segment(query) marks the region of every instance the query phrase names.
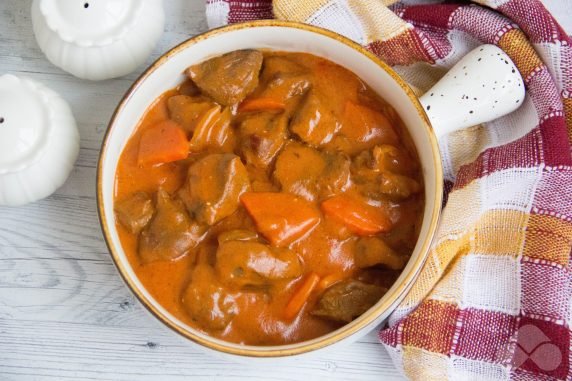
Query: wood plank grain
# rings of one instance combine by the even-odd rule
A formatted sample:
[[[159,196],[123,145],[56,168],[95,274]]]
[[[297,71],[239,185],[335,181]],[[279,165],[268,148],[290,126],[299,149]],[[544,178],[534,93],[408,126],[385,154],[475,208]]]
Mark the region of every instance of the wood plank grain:
[[[274,364],[235,364],[208,354],[168,330],[150,316],[124,285],[111,261],[99,229],[95,200],[95,169],[101,141],[110,117],[118,101],[143,69],[167,49],[206,29],[203,0],[165,0],[168,19],[164,36],[147,62],[135,72],[123,78],[99,82],[84,81],[70,76],[47,61],[35,43],[29,13],[31,0],[1,0],[0,5],[0,74],[10,72],[39,80],[60,93],[71,104],[81,135],[81,150],[76,166],[66,184],[48,199],[20,208],[0,208],[0,380],[186,380],[190,378],[198,380],[296,380],[300,379],[357,380],[402,379],[373,332],[356,343],[313,360],[297,360],[294,365]],[[568,31],[572,30],[572,7],[565,5],[570,1],[550,0],[545,2]]]
[[[381,347],[375,343],[364,343],[337,350],[324,357],[292,363],[230,363],[203,352],[180,338],[162,330],[142,329],[138,327],[111,327],[99,325],[74,323],[0,320],[0,347],[12,349],[4,354],[0,364],[0,374],[14,380],[32,376],[44,379],[80,379],[147,380],[168,379],[172,380],[193,379],[224,379],[228,380],[243,379],[276,380],[317,379],[340,380],[379,380],[381,375],[392,374],[387,363],[378,361],[381,354]],[[390,380],[396,377],[383,377]]]
[[[121,280],[110,258],[102,238],[96,212],[95,189],[95,169],[102,138],[111,115],[121,97],[141,71],[164,51],[206,28],[203,0],[170,0],[164,2],[168,18],[164,36],[147,62],[134,73],[122,78],[99,82],[89,82],[72,77],[47,61],[35,43],[29,13],[31,0],[1,0],[0,5],[0,74],[10,72],[39,80],[60,93],[70,104],[77,121],[81,137],[81,150],[76,166],[67,182],[53,196],[33,204],[17,208],[0,207],[0,380],[186,380],[190,378],[201,380],[224,379],[285,380],[308,379],[354,380],[401,379],[373,332],[357,343],[314,360],[299,360],[293,365],[252,365],[236,364],[207,354],[161,325],[140,305]]]

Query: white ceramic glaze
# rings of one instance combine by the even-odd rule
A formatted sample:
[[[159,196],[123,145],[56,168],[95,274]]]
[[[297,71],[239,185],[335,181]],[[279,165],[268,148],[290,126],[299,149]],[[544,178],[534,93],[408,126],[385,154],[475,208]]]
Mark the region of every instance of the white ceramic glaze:
[[[58,94],[39,83],[29,79],[7,74],[0,77],[0,205],[16,206],[35,201],[48,196],[64,183],[72,169],[79,151],[79,135],[74,118],[68,105]]]
[[[131,267],[121,246],[114,219],[114,187],[115,173],[119,157],[127,141],[147,107],[162,93],[180,83],[184,79],[183,72],[188,66],[233,50],[252,48],[311,53],[331,60],[351,70],[394,107],[401,117],[408,129],[419,154],[424,179],[426,200],[424,220],[420,230],[420,238],[409,262],[392,288],[372,309],[384,304],[389,295],[398,290],[398,295],[386,309],[382,310],[372,318],[363,315],[343,328],[362,327],[343,337],[337,331],[303,344],[316,347],[314,351],[304,352],[300,356],[312,356],[354,341],[385,320],[409,290],[428,252],[428,244],[434,233],[440,211],[442,183],[443,179],[438,145],[421,107],[410,89],[386,70],[340,36],[336,38],[299,27],[258,24],[254,23],[250,28],[224,29],[215,31],[202,38],[192,40],[166,54],[169,58],[158,62],[144,74],[119,107],[110,125],[101,153],[98,171],[98,199],[102,223],[108,244],[125,279],[139,297],[161,320],[166,321],[178,331],[192,332],[195,338],[229,348],[237,352],[244,348],[261,352],[276,351],[275,357],[247,357],[245,361],[286,359],[277,351],[289,351],[301,344],[261,347],[233,344],[209,337],[178,320],[154,300],[142,285]],[[244,360],[245,356],[238,356],[225,351],[215,353],[236,360]],[[331,345],[321,347],[318,343],[331,338],[336,338]]]
[[[455,130],[460,129],[490,121],[513,111],[521,105],[524,99],[525,91],[523,80],[514,64],[503,50],[494,45],[483,45],[474,49],[465,56],[438,82],[427,92],[420,99],[438,137],[445,135]]]
[[[115,173],[119,157],[127,141],[147,107],[163,92],[176,86],[184,79],[183,72],[188,66],[201,62],[208,58],[239,49],[258,48],[311,53],[331,60],[353,71],[396,108],[408,127],[420,155],[423,168],[427,202],[425,206],[426,217],[421,228],[421,236],[432,234],[430,223],[434,208],[435,190],[442,179],[436,173],[433,155],[437,155],[431,142],[432,138],[426,122],[401,86],[372,60],[338,40],[304,30],[285,27],[270,26],[268,27],[244,28],[225,33],[218,33],[174,53],[169,53],[169,58],[156,67],[143,82],[139,84],[116,114],[105,141],[100,160],[101,201],[99,206],[103,211],[109,231],[108,240],[110,245],[117,249],[118,259],[127,272],[126,276],[133,280],[143,296],[144,301],[152,305],[164,317],[180,328],[191,331],[196,335],[215,342],[223,343],[223,341],[209,337],[178,320],[153,299],[137,278],[121,246],[114,219],[114,202],[113,197]],[[387,310],[358,333],[336,343],[340,345],[356,340],[385,319],[392,310]],[[408,272],[414,271],[410,261],[396,283],[400,282]],[[427,255],[418,246],[413,252],[412,257],[417,258]],[[271,347],[252,347],[263,351]],[[245,347],[237,344],[226,344],[235,347]],[[235,359],[240,357],[228,355]]]
[[[48,59],[55,65],[79,78],[94,80],[100,80],[123,76],[133,71],[148,58],[163,32],[165,19],[162,0],[34,0],[32,6],[32,18],[34,31],[38,44]]]

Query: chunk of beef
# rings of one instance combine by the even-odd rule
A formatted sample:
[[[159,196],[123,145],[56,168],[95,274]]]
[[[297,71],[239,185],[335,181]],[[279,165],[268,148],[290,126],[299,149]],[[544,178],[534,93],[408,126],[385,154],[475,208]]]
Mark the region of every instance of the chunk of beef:
[[[157,261],[174,260],[188,253],[191,249],[195,248],[202,239],[204,235],[204,229],[196,223],[192,221],[180,200],[172,199],[168,193],[160,188],[157,194],[157,210],[155,215],[148,226],[142,232],[139,241],[139,255],[142,261],[146,263]]]
[[[198,120],[192,137],[189,146],[191,152],[197,152],[213,150],[225,152],[232,152],[235,145],[235,137],[231,122],[232,115],[229,106],[223,110],[217,105],[204,112]]]
[[[191,97],[195,97],[200,96],[200,90],[194,82],[188,78],[178,87],[178,92],[182,95],[186,95]]]
[[[115,207],[115,214],[120,223],[132,233],[137,234],[144,229],[152,218],[154,213],[154,206],[151,198],[146,192],[137,192],[118,203]]]
[[[408,223],[405,218],[404,221],[397,224],[389,233],[385,234],[383,238],[386,243],[392,247],[397,248],[400,254],[407,255],[411,253],[416,245],[419,232],[418,231],[421,221],[417,222],[417,229],[415,224]],[[422,208],[417,208],[419,209],[414,211],[420,215],[419,220],[421,220],[422,214]]]
[[[212,225],[235,212],[238,207],[240,195],[250,189],[250,181],[246,170],[239,157],[233,154],[211,154],[199,160],[190,167],[185,188],[187,195],[184,200],[188,209],[199,223]]]
[[[387,268],[381,267],[371,267],[366,269],[361,270],[357,276],[356,279],[365,283],[377,285],[386,289],[390,289],[402,272],[398,270],[392,270]]]
[[[356,250],[354,255],[354,259],[357,266],[361,268],[371,267],[378,265],[382,265],[390,269],[399,270],[405,266],[407,258],[398,254],[387,245],[382,239],[374,237],[362,237],[356,244]]]
[[[314,201],[320,197],[325,197],[341,192],[349,185],[350,177],[350,163],[348,158],[340,154],[334,153],[322,153],[310,147],[297,143],[291,143],[280,154],[277,159],[274,173],[274,177],[281,186],[283,191],[298,195],[310,201]]]
[[[320,177],[319,183],[320,191],[320,197],[324,198],[344,192],[350,184],[350,169],[351,163],[348,157],[343,154],[339,153],[323,152],[322,155],[324,158],[326,165]]]
[[[189,67],[186,72],[187,74],[205,94],[209,96],[221,105],[233,105],[241,101],[257,87],[259,79],[259,73],[262,65],[263,57],[262,53],[256,50],[238,50],[208,60],[196,65]]]
[[[307,144],[315,146],[320,146],[331,141],[341,126],[334,114],[321,100],[325,96],[314,91],[310,91],[306,96],[302,105],[294,116],[290,124],[289,129]]]
[[[254,231],[242,229],[235,229],[229,230],[223,232],[219,234],[217,238],[219,245],[221,245],[226,242],[233,241],[254,241],[258,240],[258,234]]]
[[[239,308],[234,295],[230,293],[221,285],[213,271],[212,267],[206,264],[199,264],[193,270],[190,283],[183,292],[182,297],[182,302],[183,306],[193,321],[202,327],[213,330],[222,330],[230,323],[232,319],[238,312]]]
[[[167,101],[167,105],[171,119],[183,127],[187,133],[193,132],[201,115],[214,106],[214,104],[201,98],[195,98],[184,95],[171,96]]]
[[[290,99],[304,95],[310,89],[312,82],[311,74],[306,68],[285,57],[277,56],[265,57],[260,78],[265,87],[259,96],[263,98],[270,98],[283,103],[287,103]]]
[[[352,171],[355,175],[362,176],[369,178],[375,178],[376,175],[383,172],[390,172],[403,175],[413,175],[417,168],[417,166],[414,159],[410,157],[405,149],[400,149],[391,145],[379,145],[370,150],[363,151],[356,156],[352,164]]]
[[[348,323],[365,312],[375,304],[384,294],[387,290],[382,287],[361,282],[356,280],[351,279],[337,283],[326,290],[320,299],[316,307],[311,313],[313,315],[340,322]]]
[[[395,199],[408,199],[411,195],[419,192],[421,188],[417,181],[409,177],[388,172],[386,172],[381,175],[379,186],[379,191],[383,194]]]
[[[281,279],[290,279],[298,277],[302,274],[302,265],[297,255],[293,251],[282,248],[272,248],[259,242],[235,240],[224,242],[218,248],[215,268],[220,281],[227,284],[235,287],[254,286],[261,286],[268,285],[270,281]]]
[[[271,164],[277,154],[283,146],[287,138],[287,117],[283,115],[276,116],[269,113],[258,113],[249,117],[242,122],[239,129],[239,133],[241,137],[241,151],[247,163],[257,168],[265,169]]]
[[[421,190],[421,186],[415,179],[409,176],[415,174],[416,168],[413,160],[408,156],[406,152],[390,145],[375,146],[372,150],[364,151],[356,156],[352,164],[352,173],[356,183],[360,184],[362,194],[376,198],[383,196],[395,200],[404,200],[417,193]],[[405,175],[401,173],[410,174]]]
[[[287,73],[277,73],[268,83],[262,92],[261,97],[274,99],[283,102],[287,101],[294,97],[303,95],[311,88],[311,81],[309,76],[305,74]]]
[[[280,154],[277,159],[273,176],[282,187],[282,191],[291,193],[302,197],[310,201],[314,201],[317,197],[319,193],[319,178],[326,166],[325,162],[320,153],[314,149],[298,143],[291,143]]]
[[[261,74],[261,80],[265,82],[269,82],[273,80],[276,76],[288,74],[289,75],[296,75],[306,73],[308,72],[307,68],[297,63],[286,57],[280,56],[271,56],[265,58],[263,62],[263,66]]]

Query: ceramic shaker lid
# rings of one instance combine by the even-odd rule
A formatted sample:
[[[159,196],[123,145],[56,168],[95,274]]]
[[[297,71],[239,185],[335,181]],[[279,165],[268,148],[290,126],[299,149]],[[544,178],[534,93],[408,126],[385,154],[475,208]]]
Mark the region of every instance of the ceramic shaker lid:
[[[0,205],[22,205],[48,196],[64,183],[72,169],[79,151],[79,135],[74,118],[67,103],[54,92],[35,81],[7,74],[0,77]]]
[[[55,65],[79,78],[94,80],[100,80],[117,77],[130,73],[146,60],[163,32],[165,19],[162,0],[34,0],[32,7],[32,21],[37,42],[48,59]]]

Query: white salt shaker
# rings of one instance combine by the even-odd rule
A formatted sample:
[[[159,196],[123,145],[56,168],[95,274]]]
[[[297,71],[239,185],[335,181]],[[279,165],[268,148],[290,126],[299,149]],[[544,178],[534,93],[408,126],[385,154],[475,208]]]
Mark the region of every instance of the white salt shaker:
[[[163,32],[165,20],[162,0],[34,0],[32,6],[33,29],[39,46],[49,60],[55,65],[79,78],[94,80],[101,80],[118,77],[131,73],[148,58]]]
[[[30,79],[17,77],[13,75],[8,74],[0,76],[0,205],[16,206],[26,204],[47,197],[65,182],[71,171],[79,152],[79,135],[74,118],[68,105],[58,94],[39,83]]]

